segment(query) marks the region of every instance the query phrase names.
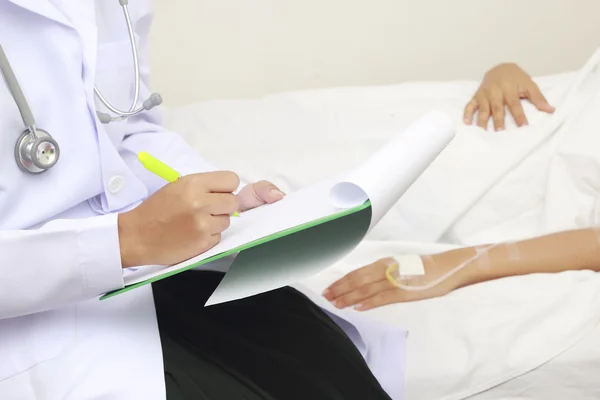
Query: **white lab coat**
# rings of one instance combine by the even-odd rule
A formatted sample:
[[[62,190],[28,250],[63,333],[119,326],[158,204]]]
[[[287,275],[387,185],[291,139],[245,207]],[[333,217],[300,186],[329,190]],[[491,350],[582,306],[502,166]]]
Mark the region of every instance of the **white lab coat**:
[[[172,164],[183,173],[212,169],[174,133],[164,132],[154,111],[125,122],[105,126],[96,121],[93,82],[119,108],[129,107],[133,88],[132,57],[123,13],[116,0],[83,1],[79,0],[0,0],[0,40],[33,111],[38,127],[51,133],[61,146],[61,159],[53,169],[39,176],[23,173],[16,166],[13,153],[16,138],[24,129],[18,110],[5,85],[0,84],[0,399],[165,399],[160,345],[150,287],[139,289],[113,301],[99,302],[98,294],[123,286],[123,276],[120,260],[116,212],[135,206],[161,185],[161,181],[139,167],[135,160],[135,152],[146,150]],[[151,16],[148,1],[132,1],[131,11],[139,41],[144,83],[148,76],[148,32]],[[149,91],[144,84],[141,98],[148,96]]]
[[[162,129],[157,111],[146,112],[125,122],[101,125],[94,112],[98,106],[93,95],[94,83],[113,104],[122,109],[128,108],[133,95],[132,57],[125,21],[117,0],[0,0],[0,40],[33,111],[38,127],[51,133],[61,147],[61,159],[53,169],[40,175],[25,174],[16,165],[13,153],[17,137],[25,129],[16,106],[5,85],[0,85],[0,400],[66,399],[161,400],[165,398],[161,348],[150,285],[106,301],[98,301],[98,295],[123,286],[123,274],[120,259],[116,212],[132,209],[161,186],[163,182],[140,167],[134,154],[143,150],[151,152],[184,174],[215,169],[194,152],[179,136]],[[148,0],[131,1],[130,9],[139,47],[142,78],[141,99],[148,97],[148,34],[152,16]]]

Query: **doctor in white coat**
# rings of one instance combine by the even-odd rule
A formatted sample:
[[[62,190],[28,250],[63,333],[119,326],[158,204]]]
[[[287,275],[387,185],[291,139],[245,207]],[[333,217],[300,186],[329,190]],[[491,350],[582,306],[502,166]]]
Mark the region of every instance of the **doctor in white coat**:
[[[161,101],[148,90],[148,35],[152,14],[147,0],[130,1],[131,30],[124,18],[127,0],[0,0],[0,42],[5,58],[3,74],[6,85],[0,85],[0,400],[172,399],[390,399],[370,370],[363,356],[344,331],[318,307],[291,287],[248,299],[206,309],[201,306],[222,276],[215,272],[188,272],[101,302],[97,296],[122,286],[127,267],[177,263],[216,245],[231,213],[279,200],[283,195],[267,181],[245,186],[237,193],[239,181],[235,173],[219,171],[201,159],[177,134],[162,129],[155,107]],[[135,156],[145,150],[188,176],[168,185],[142,168]],[[127,113],[136,94],[135,65],[130,32],[139,53],[140,82],[138,112]]]

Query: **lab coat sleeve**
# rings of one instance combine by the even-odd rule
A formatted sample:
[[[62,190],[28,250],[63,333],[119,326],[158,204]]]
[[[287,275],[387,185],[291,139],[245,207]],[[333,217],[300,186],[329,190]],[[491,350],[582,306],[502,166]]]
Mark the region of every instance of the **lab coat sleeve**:
[[[117,220],[117,213],[84,219],[62,220],[54,220],[40,228],[31,230],[0,231],[0,319],[11,318],[57,308],[96,297],[111,290],[123,288],[124,284],[120,255]]]

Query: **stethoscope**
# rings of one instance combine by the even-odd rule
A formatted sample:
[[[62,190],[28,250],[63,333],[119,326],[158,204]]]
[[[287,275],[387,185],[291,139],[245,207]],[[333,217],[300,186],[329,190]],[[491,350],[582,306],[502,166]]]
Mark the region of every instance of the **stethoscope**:
[[[57,163],[60,157],[60,147],[54,138],[47,132],[36,127],[35,119],[22,90],[1,45],[0,46],[0,70],[7,86],[16,103],[26,128],[20,135],[16,143],[14,152],[17,165],[24,171],[36,174],[47,171]],[[137,46],[128,7],[128,0],[119,0],[120,5],[122,6],[127,25],[133,55],[135,78],[135,90],[132,103],[128,111],[122,111],[110,104],[94,85],[94,94],[113,115],[96,111],[99,121],[104,124],[125,119],[139,114],[144,111],[154,108],[162,103],[162,97],[157,93],[153,94],[137,108],[140,86],[140,72]]]

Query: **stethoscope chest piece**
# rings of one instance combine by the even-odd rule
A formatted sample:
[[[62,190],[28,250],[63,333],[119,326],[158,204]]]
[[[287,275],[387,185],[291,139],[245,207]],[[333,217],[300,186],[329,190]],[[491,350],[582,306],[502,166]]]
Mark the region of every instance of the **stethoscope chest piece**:
[[[37,128],[33,134],[30,130],[24,131],[20,136],[15,146],[15,158],[18,165],[22,170],[36,174],[44,172],[54,166],[58,161],[60,154],[60,149],[57,142],[46,132]]]
[[[36,174],[45,172],[56,164],[60,155],[60,150],[57,142],[47,132],[37,129],[34,116],[3,49],[0,44],[0,71],[16,103],[27,130],[19,136],[14,151],[17,164],[21,170]],[[135,86],[134,97],[129,111],[122,111],[111,105],[94,85],[94,93],[107,108],[118,117],[114,117],[107,113],[97,112],[100,122],[105,123],[122,120],[158,106],[163,102],[160,95],[156,93],[152,94],[140,107],[137,106],[140,88],[140,72],[138,52],[133,28],[128,8],[128,0],[118,0],[122,7],[126,21],[132,49],[135,78]]]

